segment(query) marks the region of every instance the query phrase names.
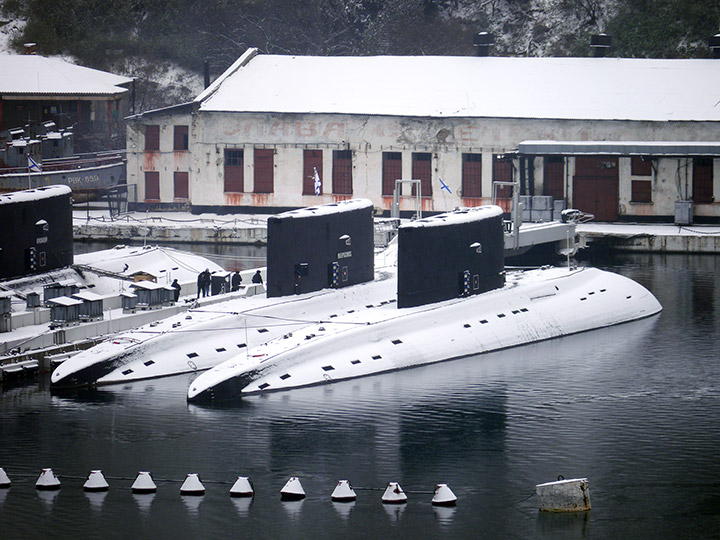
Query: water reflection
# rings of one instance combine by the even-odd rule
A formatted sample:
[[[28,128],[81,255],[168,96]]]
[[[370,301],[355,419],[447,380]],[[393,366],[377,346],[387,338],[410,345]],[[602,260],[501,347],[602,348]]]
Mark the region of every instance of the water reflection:
[[[334,538],[349,531],[348,537],[387,538],[570,538],[683,538],[691,525],[694,538],[716,538],[719,516],[717,478],[720,474],[716,451],[720,442],[720,368],[714,327],[720,292],[719,258],[629,256],[608,264],[645,284],[651,284],[665,310],[657,317],[599,331],[415,369],[246,399],[226,407],[187,406],[185,397],[192,375],[135,383],[72,396],[52,396],[39,385],[8,389],[0,393],[0,441],[0,463],[19,484],[0,492],[3,519],[19,524],[15,538],[103,537],[101,525],[137,538],[177,537]],[[133,479],[138,470],[151,470],[157,478],[182,479],[189,470],[227,486],[211,485],[195,510],[178,500],[178,484],[165,482],[156,496],[121,493],[114,487],[101,503],[91,501],[72,481],[45,503],[35,493],[33,482],[44,465],[72,477],[81,477],[90,469],[102,469],[109,477]],[[560,475],[588,477],[593,487],[593,510],[580,515],[539,514],[534,500],[528,498],[535,485]],[[339,478],[349,478],[355,486],[383,489],[389,481],[398,481],[407,492],[430,491],[437,482],[447,483],[458,497],[458,508],[431,507],[429,495],[412,496],[409,504],[399,507],[380,504],[379,492],[361,493],[355,505],[333,505],[329,495]],[[300,476],[309,498],[294,509],[280,503],[278,490],[290,476]],[[226,490],[238,474],[253,476],[259,491],[254,499],[230,499]]]

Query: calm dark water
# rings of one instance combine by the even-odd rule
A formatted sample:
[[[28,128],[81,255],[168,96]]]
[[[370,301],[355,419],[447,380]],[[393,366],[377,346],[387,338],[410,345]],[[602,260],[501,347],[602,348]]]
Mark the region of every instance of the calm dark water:
[[[720,267],[717,257],[638,255],[593,263],[633,277],[655,292],[665,310],[651,319],[492,354],[329,385],[251,398],[227,408],[202,408],[185,404],[189,376],[111,387],[72,397],[50,396],[43,383],[0,392],[0,464],[14,481],[11,489],[0,491],[0,537],[4,539],[75,538],[318,538],[659,539],[720,537],[720,372],[717,343]],[[533,486],[560,476],[589,478],[593,510],[573,515],[539,514]],[[398,481],[409,495],[408,505],[387,508],[380,503],[381,490],[358,490],[358,501],[351,505],[333,504],[329,497],[339,478],[364,488],[383,488],[390,481]],[[90,469],[102,469],[112,485],[108,494],[86,495],[80,487]],[[460,500],[454,510],[431,507],[431,492],[437,482],[448,483]],[[52,467],[63,483],[61,491],[50,494],[36,492],[33,485],[42,467]],[[238,475],[252,476],[257,493],[253,501],[230,499],[228,489]],[[309,497],[297,503],[280,502],[279,491],[290,476],[299,476]],[[159,489],[155,495],[133,495],[129,489],[138,471],[151,470]],[[180,483],[191,471],[199,474],[208,492],[202,497],[180,497]]]

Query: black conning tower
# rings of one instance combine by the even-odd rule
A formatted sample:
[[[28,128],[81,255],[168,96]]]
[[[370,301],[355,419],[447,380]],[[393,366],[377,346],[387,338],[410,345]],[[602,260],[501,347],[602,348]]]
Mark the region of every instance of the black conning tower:
[[[504,238],[502,220],[502,210],[495,205],[461,210],[420,220],[399,227],[398,248],[398,308],[412,307],[488,291],[504,286]]]
[[[267,297],[276,297],[310,292],[331,287],[338,288],[373,280],[374,275],[374,256],[373,251],[374,235],[372,202],[365,199],[353,199],[336,203],[286,212],[268,219],[267,274]]]

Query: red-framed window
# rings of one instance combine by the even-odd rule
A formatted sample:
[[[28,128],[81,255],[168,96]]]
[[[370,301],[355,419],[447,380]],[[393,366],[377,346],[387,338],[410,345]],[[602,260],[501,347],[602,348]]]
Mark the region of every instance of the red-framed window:
[[[146,171],[144,175],[145,179],[145,200],[160,201],[160,191],[159,172],[155,171]]]
[[[482,197],[482,158],[481,154],[471,153],[462,153],[462,197]]]
[[[184,171],[175,171],[174,174],[174,199],[189,199],[189,176],[188,172]]]
[[[240,193],[244,191],[244,149],[225,149],[224,156],[224,192],[233,192]]]
[[[160,145],[159,141],[160,137],[160,125],[145,125],[145,151],[157,151],[160,149]]]

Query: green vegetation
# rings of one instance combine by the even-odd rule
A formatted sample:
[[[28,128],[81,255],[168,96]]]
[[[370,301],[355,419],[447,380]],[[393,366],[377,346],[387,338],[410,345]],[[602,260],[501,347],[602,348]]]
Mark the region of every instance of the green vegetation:
[[[720,4],[715,0],[493,0],[302,0],[17,0],[0,0],[0,16],[27,20],[23,34],[15,38],[13,46],[20,51],[24,42],[35,42],[39,54],[69,54],[85,65],[135,76],[141,82],[171,63],[199,74],[206,59],[217,76],[250,46],[267,53],[309,55],[473,55],[472,37],[476,31],[487,30],[496,34],[495,55],[590,56],[589,35],[604,31],[612,36],[614,47],[610,55],[642,57],[708,57],[707,39],[720,30]],[[158,106],[177,103],[178,93],[148,99],[146,105]]]

